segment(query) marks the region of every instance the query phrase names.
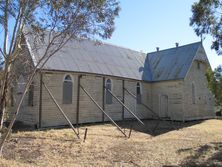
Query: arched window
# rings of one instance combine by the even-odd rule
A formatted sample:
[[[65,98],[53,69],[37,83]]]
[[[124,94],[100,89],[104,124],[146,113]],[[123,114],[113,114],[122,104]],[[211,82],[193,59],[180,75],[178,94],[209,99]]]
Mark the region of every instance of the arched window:
[[[195,95],[195,86],[193,82],[192,85],[192,102],[194,105],[196,101],[195,98],[196,98]]]
[[[106,96],[105,95],[106,98],[106,104],[112,104],[112,96],[108,90],[112,91],[112,81],[109,79],[107,79],[106,82],[105,87],[106,85],[106,92],[105,90]]]
[[[72,79],[70,75],[66,75],[63,82],[63,104],[72,104],[72,99],[73,87],[73,83]]]
[[[200,62],[197,62],[197,68],[199,71],[200,67]]]
[[[22,94],[25,90],[26,83],[25,78],[21,75],[18,80],[17,89],[17,94]]]
[[[137,103],[137,104],[141,104],[142,102],[142,97],[141,84],[138,82],[137,81],[136,89]]]
[[[34,105],[33,101],[34,95],[34,84],[33,81],[29,88],[28,93],[28,106],[33,106]]]

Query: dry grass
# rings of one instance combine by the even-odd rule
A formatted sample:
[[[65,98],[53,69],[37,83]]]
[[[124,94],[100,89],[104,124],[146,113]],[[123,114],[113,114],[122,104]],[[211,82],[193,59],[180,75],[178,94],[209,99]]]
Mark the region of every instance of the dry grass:
[[[198,166],[222,166],[222,120],[209,120],[201,122],[179,123],[174,123],[174,126],[179,130],[173,130],[168,123],[162,121],[155,134],[150,135],[150,131],[155,125],[156,121],[145,121],[147,126],[145,127],[135,126],[139,123],[134,122],[134,128],[130,139],[125,139],[122,135],[116,128],[109,124],[85,126],[80,129],[81,138],[83,138],[85,128],[88,127],[88,133],[86,142],[78,141],[75,137],[71,129],[62,129],[42,131],[22,132],[13,133],[11,140],[7,142],[4,151],[4,158],[0,159],[0,167],[9,166],[43,166],[41,167],[52,166]],[[128,127],[130,123],[128,122],[124,124],[120,123],[122,127]]]

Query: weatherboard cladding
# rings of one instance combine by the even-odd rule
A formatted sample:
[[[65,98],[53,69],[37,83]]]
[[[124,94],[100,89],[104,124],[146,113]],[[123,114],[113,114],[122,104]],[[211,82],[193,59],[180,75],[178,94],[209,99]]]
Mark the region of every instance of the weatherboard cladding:
[[[146,54],[128,49],[108,44],[99,44],[95,42],[88,40],[70,40],[63,48],[50,58],[44,66],[43,69],[50,70],[87,73],[106,75],[139,80],[148,81],[152,81],[171,80],[180,79],[184,78],[201,43],[196,43],[179,47],[156,52]],[[36,52],[30,50],[32,57],[37,63],[44,52],[44,46]],[[26,42],[31,43],[30,39]],[[31,44],[27,44],[31,46]],[[31,49],[32,47],[28,47]]]

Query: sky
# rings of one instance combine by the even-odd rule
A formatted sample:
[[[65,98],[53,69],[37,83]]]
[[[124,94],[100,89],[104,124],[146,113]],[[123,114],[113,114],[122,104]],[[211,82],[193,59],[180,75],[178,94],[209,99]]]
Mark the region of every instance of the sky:
[[[121,10],[119,16],[115,21],[115,26],[116,28],[111,39],[105,40],[105,42],[143,52],[147,53],[155,51],[157,46],[161,49],[165,49],[175,47],[175,43],[178,42],[180,46],[200,41],[200,38],[196,36],[192,27],[189,26],[190,18],[192,15],[191,8],[192,4],[199,0],[136,0],[120,0],[120,4]],[[203,44],[212,68],[216,68],[218,65],[222,64],[222,56],[218,56],[215,51],[211,49],[212,40],[209,35],[203,42]],[[1,35],[1,29],[0,32]]]
[[[111,39],[106,40],[105,42],[139,51],[142,51],[146,53],[150,52],[155,51],[157,46],[161,49],[165,49],[175,47],[175,43],[178,42],[180,46],[200,41],[200,38],[196,36],[192,27],[189,26],[190,17],[192,16],[191,7],[193,3],[198,0],[139,0],[135,1],[131,0],[120,0],[121,11],[118,17],[115,22],[115,26],[116,28]],[[212,68],[216,68],[220,64],[222,64],[222,56],[218,56],[214,50],[211,50],[211,46],[212,40],[208,35],[203,42],[203,44]]]

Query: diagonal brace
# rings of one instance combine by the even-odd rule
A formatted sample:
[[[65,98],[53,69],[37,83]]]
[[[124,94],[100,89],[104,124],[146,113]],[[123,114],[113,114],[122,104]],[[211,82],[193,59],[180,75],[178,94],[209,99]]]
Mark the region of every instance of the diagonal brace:
[[[140,103],[146,108],[154,115],[160,120],[162,121],[166,121],[163,119],[150,108],[150,107],[143,103]],[[129,89],[124,88],[125,91],[130,95],[136,99],[137,99],[136,95],[135,95],[128,90]],[[155,127],[153,131],[157,130],[155,129],[159,126],[159,122]],[[172,128],[176,130],[176,128],[171,124],[170,124]]]
[[[47,91],[55,104],[59,110],[62,114],[63,116],[67,121],[72,129],[76,135],[78,139],[80,139],[79,135],[76,131],[70,120],[68,118],[62,109],[59,105],[54,97],[49,89],[44,82],[42,82]]]
[[[143,125],[146,125],[140,120],[141,119],[137,117],[125,104],[115,95],[113,94],[115,93],[113,93],[108,89],[105,87],[106,90],[119,102],[128,112],[132,115]]]
[[[126,138],[127,136],[125,133],[115,122],[102,108],[93,98],[88,92],[81,84],[80,87],[92,101],[99,109],[105,116],[106,114],[106,116],[117,128]]]

